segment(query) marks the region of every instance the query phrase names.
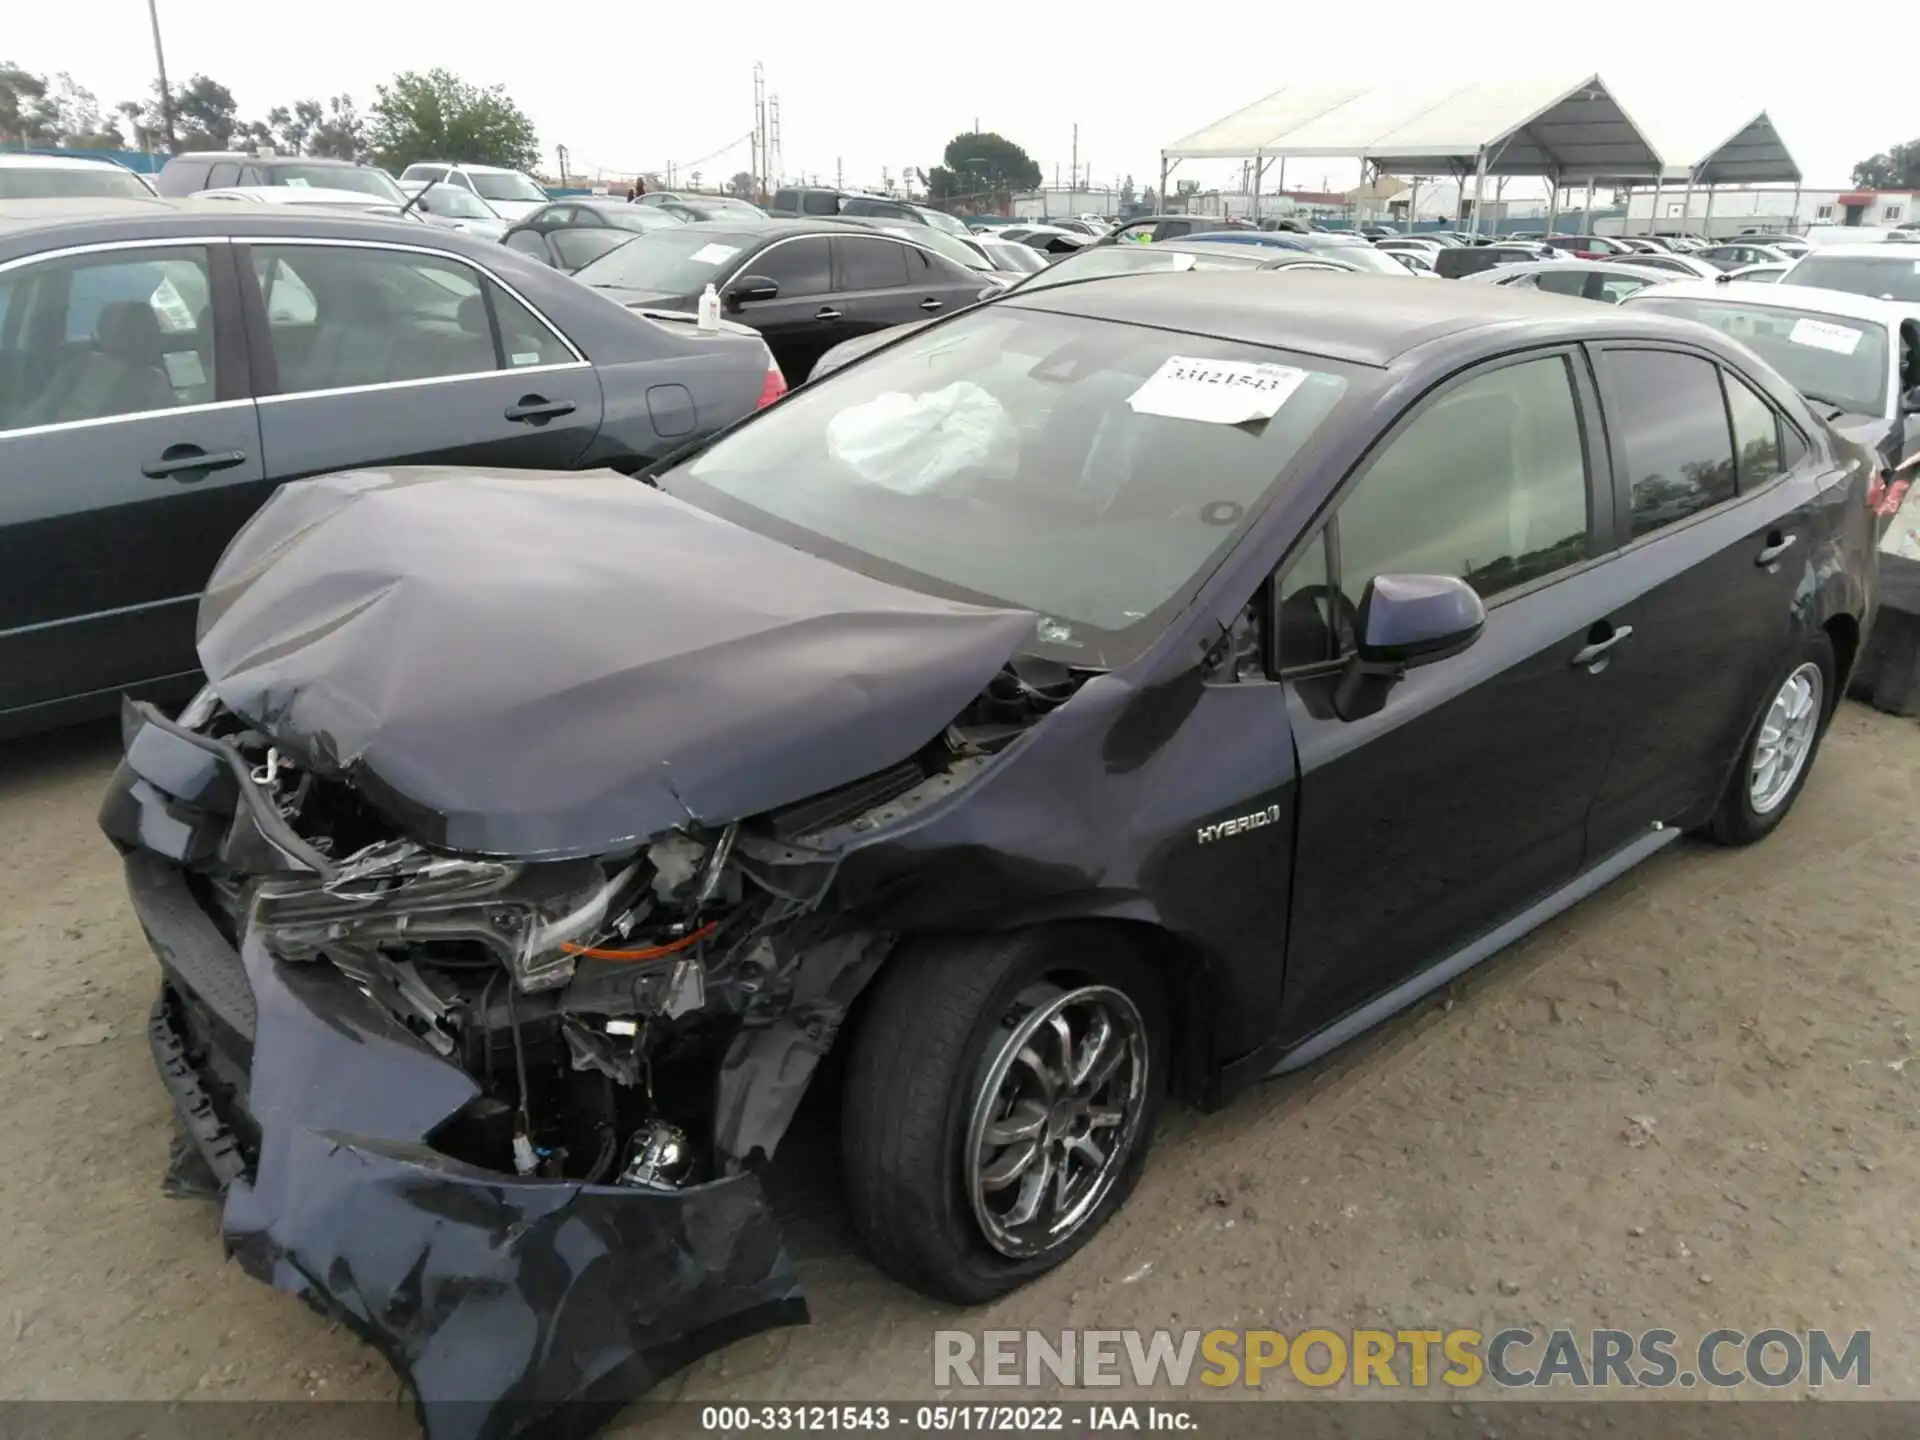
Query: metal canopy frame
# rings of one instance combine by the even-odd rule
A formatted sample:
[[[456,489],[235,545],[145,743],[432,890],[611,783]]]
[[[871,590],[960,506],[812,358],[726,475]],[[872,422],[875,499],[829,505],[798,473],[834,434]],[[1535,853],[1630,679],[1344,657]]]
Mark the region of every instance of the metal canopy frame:
[[[1474,176],[1475,231],[1487,177],[1546,176],[1557,187],[1571,179],[1659,178],[1665,168],[1661,156],[1596,73],[1572,80],[1484,81],[1417,92],[1385,87],[1367,90],[1286,88],[1169,146],[1161,154],[1161,193],[1164,198],[1167,177],[1181,159],[1253,158],[1260,176],[1272,159],[1353,155],[1363,161],[1363,174],[1446,175],[1462,183]]]

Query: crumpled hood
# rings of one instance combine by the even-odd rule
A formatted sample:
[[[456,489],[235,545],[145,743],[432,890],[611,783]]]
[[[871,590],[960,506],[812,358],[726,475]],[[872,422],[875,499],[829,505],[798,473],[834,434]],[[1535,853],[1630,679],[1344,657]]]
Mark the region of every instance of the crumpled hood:
[[[457,851],[551,858],[607,852],[689,820],[715,825],[805,798],[898,762],[937,736],[1034,631],[1033,613],[965,605],[898,588],[800,552],[619,475],[419,467],[338,473],[282,487],[231,544],[211,578],[199,612],[199,654],[211,684],[228,707],[324,773],[344,778],[417,840]]]
[[[1845,438],[1880,452],[1892,460],[1900,458],[1895,452],[1899,449],[1901,422],[1884,416],[1874,416],[1851,411],[1845,411],[1829,419],[1828,424]]]

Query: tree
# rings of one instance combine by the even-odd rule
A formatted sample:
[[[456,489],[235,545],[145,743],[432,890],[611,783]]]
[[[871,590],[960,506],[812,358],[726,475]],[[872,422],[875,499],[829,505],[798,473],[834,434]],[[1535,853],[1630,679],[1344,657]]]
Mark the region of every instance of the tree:
[[[119,102],[115,107],[116,112],[126,121],[126,131],[128,142],[143,150],[151,150],[160,128],[157,121],[150,117],[150,108],[148,102],[130,100]]]
[[[367,148],[365,123],[359,115],[350,95],[342,94],[329,97],[325,117],[321,118],[318,102],[304,101],[295,106],[296,115],[312,117],[312,125],[307,137],[307,153],[317,156],[354,160],[361,159]]]
[[[1141,203],[1149,214],[1159,214],[1159,197],[1155,187],[1149,185],[1142,190]]]
[[[1128,208],[1134,205],[1136,198],[1135,182],[1132,176],[1129,174],[1124,177],[1119,193],[1119,201],[1122,208]]]
[[[44,77],[36,75],[11,62],[0,61],[0,141],[13,140],[23,144],[46,138],[41,132],[46,117],[47,83]]]
[[[1890,151],[1877,154],[1857,164],[1852,171],[1852,183],[1860,188],[1886,190],[1920,190],[1920,138],[1892,146]]]
[[[204,74],[196,74],[174,93],[172,106],[180,143],[186,149],[227,149],[232,144],[235,133],[240,128],[236,103],[229,89]]]
[[[749,172],[743,171],[734,174],[724,187],[727,193],[743,198],[751,198],[757,187],[756,178]]]
[[[944,149],[943,164],[928,171],[928,189],[935,202],[997,196],[1038,188],[1042,179],[1041,169],[1021,147],[994,132],[965,132],[954,137]]]
[[[438,67],[426,73],[402,72],[390,84],[377,86],[377,98],[370,112],[368,147],[382,164],[396,169],[419,160],[431,159],[496,165],[525,170],[539,163],[537,135],[529,117],[508,97],[503,86],[477,87]]]

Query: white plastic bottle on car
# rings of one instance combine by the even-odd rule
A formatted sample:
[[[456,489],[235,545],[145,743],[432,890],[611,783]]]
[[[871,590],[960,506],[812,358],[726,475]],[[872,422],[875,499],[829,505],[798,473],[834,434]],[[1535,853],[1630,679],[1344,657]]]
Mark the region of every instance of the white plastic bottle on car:
[[[718,331],[720,318],[720,300],[715,287],[712,283],[708,283],[698,300],[697,324],[700,329],[706,331]]]

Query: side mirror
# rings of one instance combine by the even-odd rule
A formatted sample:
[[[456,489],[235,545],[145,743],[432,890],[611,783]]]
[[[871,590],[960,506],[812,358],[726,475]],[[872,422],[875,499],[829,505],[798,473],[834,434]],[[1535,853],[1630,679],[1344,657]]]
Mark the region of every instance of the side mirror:
[[[766,301],[778,298],[779,288],[776,282],[769,278],[757,275],[748,275],[733,284],[725,293],[729,308],[737,310],[744,303]]]
[[[1379,712],[1389,692],[1408,667],[1431,663],[1459,654],[1474,643],[1485,624],[1485,609],[1478,595],[1463,581],[1446,575],[1381,575],[1368,583],[1354,615],[1356,653],[1341,672],[1333,696],[1333,708],[1342,720],[1353,721]]]
[[[1399,668],[1430,663],[1456,655],[1474,643],[1485,624],[1485,608],[1478,594],[1460,578],[1433,575],[1380,575],[1370,582],[1363,593],[1355,619],[1358,658],[1363,665]]]

